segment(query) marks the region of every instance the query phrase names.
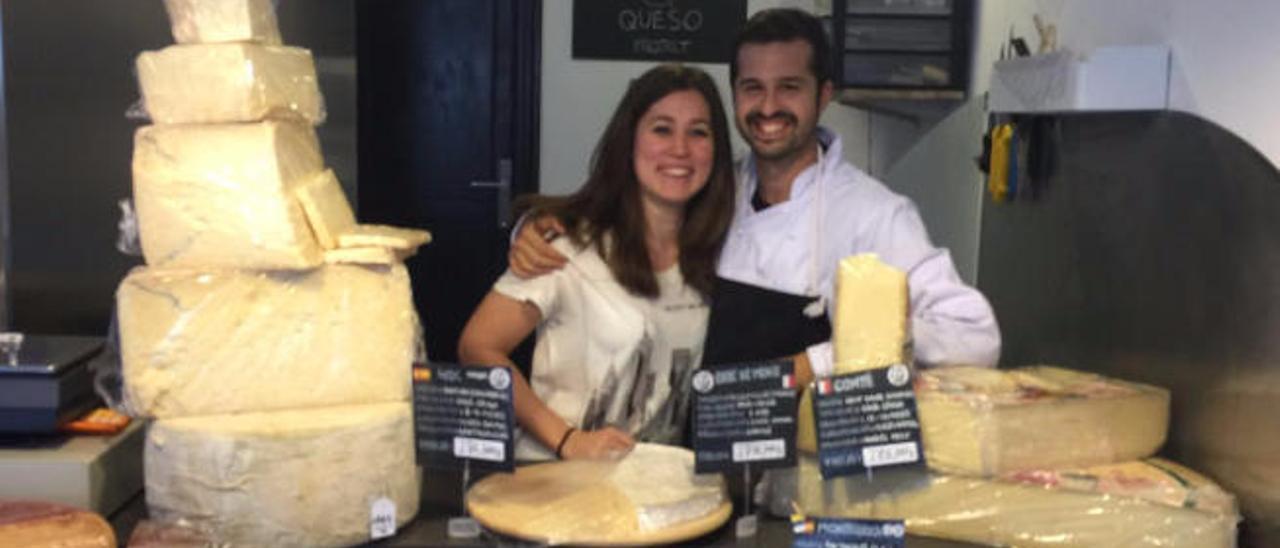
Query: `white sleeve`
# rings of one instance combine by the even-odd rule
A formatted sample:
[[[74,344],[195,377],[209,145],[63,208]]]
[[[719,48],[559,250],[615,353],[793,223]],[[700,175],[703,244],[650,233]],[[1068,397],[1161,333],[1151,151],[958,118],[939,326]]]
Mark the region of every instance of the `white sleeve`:
[[[832,376],[834,372],[833,346],[830,340],[815,345],[809,346],[806,351],[814,378],[823,378]]]
[[[518,301],[529,302],[538,308],[543,319],[549,318],[556,313],[559,297],[559,286],[558,281],[563,275],[563,269],[533,278],[523,279],[514,275],[509,269],[494,283],[493,290],[503,295]]]
[[[930,241],[915,206],[905,199],[892,207],[877,228],[875,250],[885,262],[906,272],[910,291],[911,323],[915,361],[923,366],[970,365],[994,367],[999,359],[1001,344],[1000,332],[991,306],[981,293],[961,280],[947,250],[934,247]]]

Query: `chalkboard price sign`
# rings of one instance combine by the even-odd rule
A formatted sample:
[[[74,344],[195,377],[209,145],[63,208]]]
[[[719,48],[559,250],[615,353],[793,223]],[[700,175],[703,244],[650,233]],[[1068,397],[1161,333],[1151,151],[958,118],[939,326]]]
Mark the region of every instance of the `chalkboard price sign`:
[[[745,21],[747,0],[575,0],[573,12],[573,58],[581,59],[639,60],[726,63],[731,60],[733,39]]]

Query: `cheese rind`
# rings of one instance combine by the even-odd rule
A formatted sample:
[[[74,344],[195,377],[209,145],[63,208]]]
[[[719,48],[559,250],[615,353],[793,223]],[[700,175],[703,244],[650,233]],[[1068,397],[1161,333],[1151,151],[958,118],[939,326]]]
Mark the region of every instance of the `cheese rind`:
[[[431,233],[425,230],[413,229],[382,225],[373,225],[364,224],[351,227],[338,236],[339,247],[345,248],[352,247],[387,247],[404,251],[411,251],[430,242],[432,238]]]
[[[361,247],[357,248],[345,248],[326,250],[325,255],[325,262],[331,264],[366,265],[392,265],[403,261],[408,255],[393,249],[384,247]]]
[[[269,118],[297,118],[314,125],[323,122],[325,116],[323,100],[318,88],[316,72],[311,53],[302,48],[241,43],[171,46],[161,50],[144,52],[137,58],[137,71],[146,109],[154,123],[165,124],[252,122]]]
[[[1167,431],[1170,398],[1168,390],[1055,367],[1039,366],[1004,371],[967,367],[933,369],[922,372],[917,387],[917,401],[927,462],[931,468],[946,472],[985,476],[1002,475],[1023,470],[1090,466],[1138,459],[1154,454],[1164,442]]]
[[[833,323],[834,370],[836,375],[886,367],[896,364],[909,362],[906,350],[910,336],[908,330],[909,296],[905,273],[883,263],[873,254],[861,254],[842,259],[839,265],[836,292],[835,317]]]
[[[264,269],[299,269],[315,267],[322,263],[322,254],[294,192],[299,185],[324,169],[315,132],[308,126],[292,122],[271,121],[251,124],[145,126],[136,133],[133,163],[134,196],[144,255],[148,265],[174,267],[218,267]]]
[[[338,236],[356,226],[355,215],[335,175],[332,170],[325,170],[299,187],[297,191],[298,199],[306,213],[308,221],[320,245],[327,250],[338,248]]]
[[[999,480],[893,470],[877,471],[874,483],[854,475],[823,481],[816,458],[799,458],[798,469],[770,472],[768,506],[774,515],[785,516],[793,513],[793,503],[805,516],[904,520],[908,533],[997,546],[1153,548],[1234,548],[1238,516],[1233,497],[1204,477],[1168,461],[1152,459],[1078,470],[1038,471]]]
[[[412,364],[417,351],[418,324],[406,268],[398,265],[390,267],[327,266],[308,272],[275,272],[174,270],[139,268],[128,274],[117,291],[117,313],[121,339],[125,403],[133,414],[158,418],[409,400]]]
[[[164,0],[175,41],[181,44],[235,42],[257,42],[271,44],[282,43],[275,12],[271,0]]]
[[[408,402],[273,412],[163,419],[152,424],[146,447],[146,494],[151,518],[164,522],[183,520],[208,533],[216,542],[250,546],[349,546],[369,541],[372,502],[384,497],[395,503],[397,525],[403,525],[418,512],[420,473],[415,464],[411,406]]]
[[[0,548],[116,548],[115,533],[111,527],[100,515],[77,508],[40,501],[0,501]]]

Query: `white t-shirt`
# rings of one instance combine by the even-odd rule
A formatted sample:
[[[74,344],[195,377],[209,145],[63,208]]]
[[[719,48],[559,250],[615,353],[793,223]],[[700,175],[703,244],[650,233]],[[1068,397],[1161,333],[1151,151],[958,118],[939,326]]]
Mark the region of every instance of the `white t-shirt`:
[[[552,244],[570,259],[565,268],[531,279],[520,279],[507,271],[495,284],[494,291],[514,299],[537,305],[543,317],[538,328],[530,381],[533,390],[552,410],[576,428],[589,431],[611,425],[632,434],[639,441],[679,444],[685,427],[689,403],[689,378],[700,362],[709,309],[701,294],[684,283],[677,265],[656,275],[661,294],[654,300],[633,295],[616,282],[600,255],[590,248],[577,249],[564,237]],[[516,443],[517,459],[538,460],[554,458],[554,448],[548,448],[529,436],[520,435]]]

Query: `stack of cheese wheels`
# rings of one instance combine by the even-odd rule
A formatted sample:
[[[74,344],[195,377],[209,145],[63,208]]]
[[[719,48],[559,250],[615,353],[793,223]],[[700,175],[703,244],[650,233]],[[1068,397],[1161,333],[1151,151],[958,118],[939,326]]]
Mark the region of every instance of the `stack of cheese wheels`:
[[[154,124],[137,130],[133,160],[134,196],[146,265],[131,272],[116,291],[126,406],[135,415],[157,419],[148,434],[145,465],[147,500],[153,519],[191,524],[217,543],[260,546],[344,546],[368,541],[374,503],[383,513],[390,503],[398,526],[417,514],[420,474],[414,461],[411,409],[411,367],[419,349],[419,326],[404,260],[430,239],[426,231],[358,224],[335,174],[326,169],[314,129],[326,116],[310,51],[282,45],[271,0],[165,0],[177,45],[140,54],[136,64],[144,105]]]
[[[1171,394],[1165,389],[1052,366],[1035,366],[1004,370],[956,366],[919,371],[914,382],[925,458],[930,472],[875,472],[880,480],[822,479],[815,458],[803,457],[799,469],[772,474],[768,495],[771,508],[784,516],[796,508],[809,515],[903,519],[912,533],[977,542],[1037,546],[1232,546],[1237,516],[1233,498],[1201,475],[1166,461],[1150,460],[1166,439]],[[911,362],[907,276],[870,254],[843,259],[838,276],[836,316],[833,322],[834,372],[839,375]],[[817,450],[812,400],[807,392],[799,410],[797,447],[810,455]]]

